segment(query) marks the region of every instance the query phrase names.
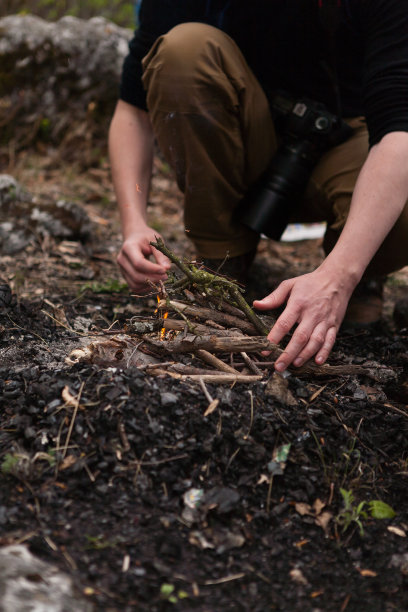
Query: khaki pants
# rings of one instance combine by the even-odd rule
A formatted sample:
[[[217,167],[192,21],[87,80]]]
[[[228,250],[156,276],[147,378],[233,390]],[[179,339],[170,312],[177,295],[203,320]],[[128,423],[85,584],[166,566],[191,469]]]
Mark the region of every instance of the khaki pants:
[[[275,131],[266,96],[234,41],[224,33],[214,27],[198,23],[188,23],[177,26],[157,40],[143,62],[143,81],[147,94],[147,104],[158,143],[168,162],[175,171],[177,182],[185,197],[185,227],[200,256],[213,258],[241,255],[256,247],[260,236],[234,219],[234,210],[248,189],[269,165],[277,147]],[[329,252],[334,245],[346,220],[356,179],[368,152],[367,126],[362,118],[354,118],[349,121],[356,131],[347,141],[325,153],[314,169],[305,193],[297,208],[293,221],[327,221],[328,227],[324,241],[325,252]],[[384,274],[408,265],[408,205],[370,264],[368,274]]]

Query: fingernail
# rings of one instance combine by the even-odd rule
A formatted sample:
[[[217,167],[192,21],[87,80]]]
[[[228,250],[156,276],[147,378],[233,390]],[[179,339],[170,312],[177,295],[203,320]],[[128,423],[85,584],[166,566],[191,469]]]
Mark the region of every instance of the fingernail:
[[[301,365],[303,361],[302,358],[296,358],[293,363],[294,363],[295,366],[299,366]]]
[[[275,369],[279,372],[283,372],[286,368],[286,364],[284,362],[280,362],[275,365]]]

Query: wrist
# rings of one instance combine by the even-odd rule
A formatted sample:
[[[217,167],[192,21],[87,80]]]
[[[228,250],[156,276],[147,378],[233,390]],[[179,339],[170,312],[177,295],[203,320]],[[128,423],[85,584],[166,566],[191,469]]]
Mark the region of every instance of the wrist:
[[[139,206],[130,204],[123,204],[119,205],[122,234],[125,239],[138,232],[148,229],[147,217],[145,209],[141,210]]]
[[[356,265],[352,262],[348,262],[343,260],[339,261],[333,258],[329,254],[319,267],[319,270],[330,278],[340,287],[350,294],[352,293],[362,277],[364,270],[360,265]]]

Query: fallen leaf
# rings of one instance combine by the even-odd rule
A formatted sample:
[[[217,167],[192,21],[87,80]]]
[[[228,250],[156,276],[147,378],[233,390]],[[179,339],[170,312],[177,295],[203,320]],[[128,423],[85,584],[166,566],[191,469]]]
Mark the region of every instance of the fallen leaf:
[[[63,400],[67,406],[69,406],[76,407],[78,402],[76,397],[72,395],[68,386],[65,386],[62,391],[61,395]]]
[[[388,526],[387,529],[389,531],[392,533],[401,537],[406,537],[406,532],[400,528],[395,526]]]
[[[306,586],[307,584],[308,586],[308,582],[307,580],[303,574],[300,569],[296,568],[290,571],[289,574],[292,580],[298,584]]]
[[[302,502],[298,502],[295,504],[295,508],[298,513],[303,516],[304,515],[309,515],[313,514],[312,509],[312,508],[309,504]]]
[[[203,416],[205,417],[213,413],[216,409],[219,403],[219,399],[214,399],[208,406]]]
[[[318,526],[322,527],[326,533],[329,523],[333,516],[330,512],[327,511],[320,514],[320,515],[316,517],[315,522]]]
[[[209,549],[213,549],[214,545],[209,542],[203,535],[198,532],[192,532],[189,536],[189,543],[202,549],[202,550]]]
[[[289,406],[298,406],[298,402],[295,398],[291,392],[288,387],[288,380],[284,378],[275,371],[269,379],[265,388],[265,394],[272,397],[283,404]]]
[[[261,474],[259,478],[259,479],[256,484],[258,485],[262,484],[270,482],[269,481],[269,477],[267,475],[263,474]]]
[[[360,574],[364,577],[376,577],[377,575],[377,573],[371,570],[367,569],[363,569],[357,568]]]
[[[321,387],[316,391],[315,391],[309,399],[309,403],[313,402],[327,386],[327,384]]]
[[[305,545],[311,541],[308,539],[304,539],[294,543],[294,546],[298,547],[296,548],[301,548]]]
[[[319,499],[316,499],[313,505],[313,508],[317,516],[318,515],[319,515],[326,504],[323,502],[318,498]]]
[[[67,469],[76,463],[77,459],[74,455],[68,455],[59,466],[59,470],[63,470]]]

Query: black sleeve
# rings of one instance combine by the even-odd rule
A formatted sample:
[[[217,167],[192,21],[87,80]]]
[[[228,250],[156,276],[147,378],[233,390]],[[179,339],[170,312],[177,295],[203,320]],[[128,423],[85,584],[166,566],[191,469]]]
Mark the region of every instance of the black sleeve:
[[[146,110],[146,98],[142,82],[142,60],[158,37],[166,33],[177,24],[190,21],[202,21],[205,15],[205,0],[143,0],[140,7],[139,18],[139,26],[129,44],[129,53],[124,61],[120,86],[120,98],[128,103]]]
[[[371,146],[379,142],[385,134],[395,131],[408,131],[408,0],[359,0],[361,15],[361,25],[365,42],[365,51],[363,77],[363,99]]]

